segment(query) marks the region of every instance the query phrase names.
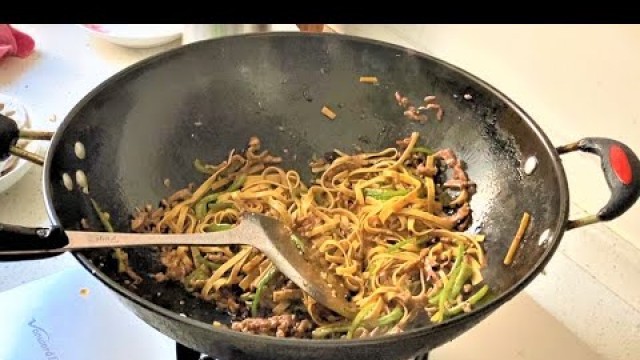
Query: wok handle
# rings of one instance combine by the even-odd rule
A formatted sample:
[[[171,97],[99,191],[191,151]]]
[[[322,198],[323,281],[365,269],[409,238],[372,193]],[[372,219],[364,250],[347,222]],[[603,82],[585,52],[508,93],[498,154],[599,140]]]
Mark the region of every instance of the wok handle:
[[[7,261],[30,260],[41,259],[57,255],[60,253],[52,253],[46,250],[60,248],[68,244],[68,239],[60,227],[44,228],[32,228],[14,225],[0,224],[0,261]],[[16,144],[19,138],[38,140],[50,140],[54,133],[49,132],[41,132],[29,130],[20,130],[15,122],[9,117],[0,114],[0,160],[4,160],[11,154],[20,157],[37,164],[42,165],[43,161],[42,157],[36,154],[31,153],[16,147]],[[3,251],[18,251],[20,250],[42,250],[42,253],[26,255],[13,255],[3,254]]]
[[[24,129],[20,130],[15,122],[10,118],[4,115],[0,114],[0,161],[4,160],[10,156],[11,154],[39,165],[43,165],[44,161],[42,156],[27,151],[16,146],[18,139],[43,140],[49,140],[53,137],[53,132],[44,132]]]
[[[0,261],[10,261],[31,260],[42,259],[58,255],[62,252],[52,252],[47,250],[60,249],[68,244],[68,238],[60,227],[44,228],[32,228],[14,225],[0,224]],[[14,255],[2,254],[6,251],[22,251],[25,250],[42,251],[42,253],[38,253],[26,255]]]
[[[15,121],[4,115],[0,113],[0,161],[6,160],[9,157],[11,148],[15,146],[19,137],[19,129]]]
[[[611,196],[608,202],[597,214],[588,216],[575,220],[569,220],[567,224],[567,230],[603,221],[609,221],[619,216],[628,210],[640,196],[640,161],[635,153],[626,145],[615,140],[604,138],[591,137],[557,148],[558,153],[562,154],[579,150],[598,155],[601,160],[601,164],[608,186],[611,191]]]

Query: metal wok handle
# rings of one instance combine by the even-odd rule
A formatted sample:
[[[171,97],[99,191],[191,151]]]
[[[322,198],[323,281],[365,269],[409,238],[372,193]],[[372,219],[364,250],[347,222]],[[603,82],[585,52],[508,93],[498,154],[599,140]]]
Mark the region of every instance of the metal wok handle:
[[[33,228],[4,224],[0,224],[0,253],[4,250],[19,250],[52,249],[65,246],[68,242],[68,240],[62,229],[57,227],[47,228]],[[54,133],[49,132],[40,132],[28,130],[19,130],[16,123],[12,119],[0,114],[0,160],[4,160],[11,154],[35,163],[39,165],[43,165],[43,157],[18,148],[15,146],[19,138],[35,139],[40,140],[50,140]],[[52,254],[24,255],[0,255],[0,261],[11,261],[40,259],[57,255],[59,254],[54,253]]]
[[[43,165],[44,160],[40,155],[29,152],[16,146],[16,144],[19,139],[39,140],[50,140],[53,136],[54,132],[46,132],[22,129],[24,130],[19,130],[17,124],[10,118],[4,115],[0,114],[0,161],[5,160],[9,155],[13,155],[34,163],[38,165]]]
[[[615,140],[604,138],[585,138],[574,143],[558,147],[557,153],[562,154],[579,150],[598,155],[601,160],[602,169],[611,192],[611,196],[608,202],[597,214],[588,216],[575,220],[569,220],[567,224],[567,230],[599,222],[612,220],[627,211],[636,201],[640,195],[640,161],[637,156],[628,146]]]

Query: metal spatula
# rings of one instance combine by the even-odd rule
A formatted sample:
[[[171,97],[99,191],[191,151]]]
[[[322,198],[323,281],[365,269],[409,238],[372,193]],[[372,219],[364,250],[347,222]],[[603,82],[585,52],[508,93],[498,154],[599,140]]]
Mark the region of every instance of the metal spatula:
[[[331,285],[320,276],[321,272],[313,264],[313,260],[305,258],[303,251],[292,239],[293,234],[284,224],[273,218],[258,214],[247,214],[242,217],[240,224],[229,230],[217,232],[190,234],[150,234],[72,231],[64,231],[70,242],[65,246],[51,249],[24,249],[18,250],[5,247],[0,242],[0,256],[9,255],[26,255],[100,248],[159,246],[175,245],[196,246],[210,246],[239,244],[252,246],[263,252],[281,272],[319,303],[347,318],[353,318],[356,312],[355,307],[346,300],[347,291],[343,286]]]

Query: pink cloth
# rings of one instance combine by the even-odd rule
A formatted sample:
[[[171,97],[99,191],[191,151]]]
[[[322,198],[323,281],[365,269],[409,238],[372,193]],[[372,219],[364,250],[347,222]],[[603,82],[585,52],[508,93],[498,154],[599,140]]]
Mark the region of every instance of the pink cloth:
[[[20,31],[15,29],[8,24],[0,24],[0,59],[6,56],[16,56],[22,58],[29,56],[33,52],[35,45],[33,38],[26,34]]]

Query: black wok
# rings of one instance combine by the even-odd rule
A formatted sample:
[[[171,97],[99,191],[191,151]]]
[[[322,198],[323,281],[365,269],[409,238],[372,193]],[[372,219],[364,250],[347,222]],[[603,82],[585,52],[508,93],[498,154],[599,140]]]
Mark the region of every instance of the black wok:
[[[618,217],[634,203],[639,193],[640,162],[628,147],[608,139],[590,138],[556,149],[528,115],[504,95],[472,75],[432,57],[389,44],[346,36],[321,34],[273,33],[216,39],[188,45],[142,61],[113,76],[87,95],[69,114],[54,137],[44,164],[44,194],[53,229],[30,229],[8,226],[0,234],[0,249],[30,246],[59,246],[65,243],[64,229],[79,228],[82,217],[99,226],[91,206],[79,188],[69,191],[63,186],[62,174],[82,169],[89,179],[89,192],[110,215],[117,231],[128,231],[133,208],[157,201],[191,182],[201,183],[203,177],[192,168],[194,158],[219,163],[232,148],[242,149],[250,136],[259,135],[265,147],[284,157],[284,167],[292,167],[309,177],[308,162],[311,157],[337,148],[350,152],[356,145],[367,151],[387,147],[416,130],[431,148],[451,148],[467,163],[469,176],[477,183],[477,192],[472,201],[473,229],[481,229],[487,236],[485,247],[490,262],[484,276],[495,296],[475,311],[450,320],[399,334],[361,340],[322,341],[283,339],[243,334],[210,326],[213,320],[225,321],[226,316],[187,294],[179,285],[146,280],[135,290],[126,286],[107,250],[76,253],[77,260],[116,293],[129,308],[150,325],[184,345],[222,359],[406,359],[446,343],[478,323],[530,283],[550,259],[566,229]],[[599,154],[613,196],[599,214],[573,222],[568,220],[569,192],[559,154],[576,149]],[[414,101],[433,94],[446,111],[442,122],[433,118],[424,124],[408,121],[393,97],[398,90]],[[150,274],[162,269],[153,249],[129,250],[131,264],[139,274]],[[501,263],[525,211],[532,215],[532,221],[512,266]],[[86,159],[80,161],[73,152],[77,140],[86,146]],[[523,167],[529,157],[537,158],[537,168],[528,176]],[[319,112],[325,104],[339,115],[331,122]],[[359,76],[377,76],[381,83],[377,86],[358,82]],[[168,177],[173,188],[162,184]],[[6,138],[15,139],[16,129]]]

